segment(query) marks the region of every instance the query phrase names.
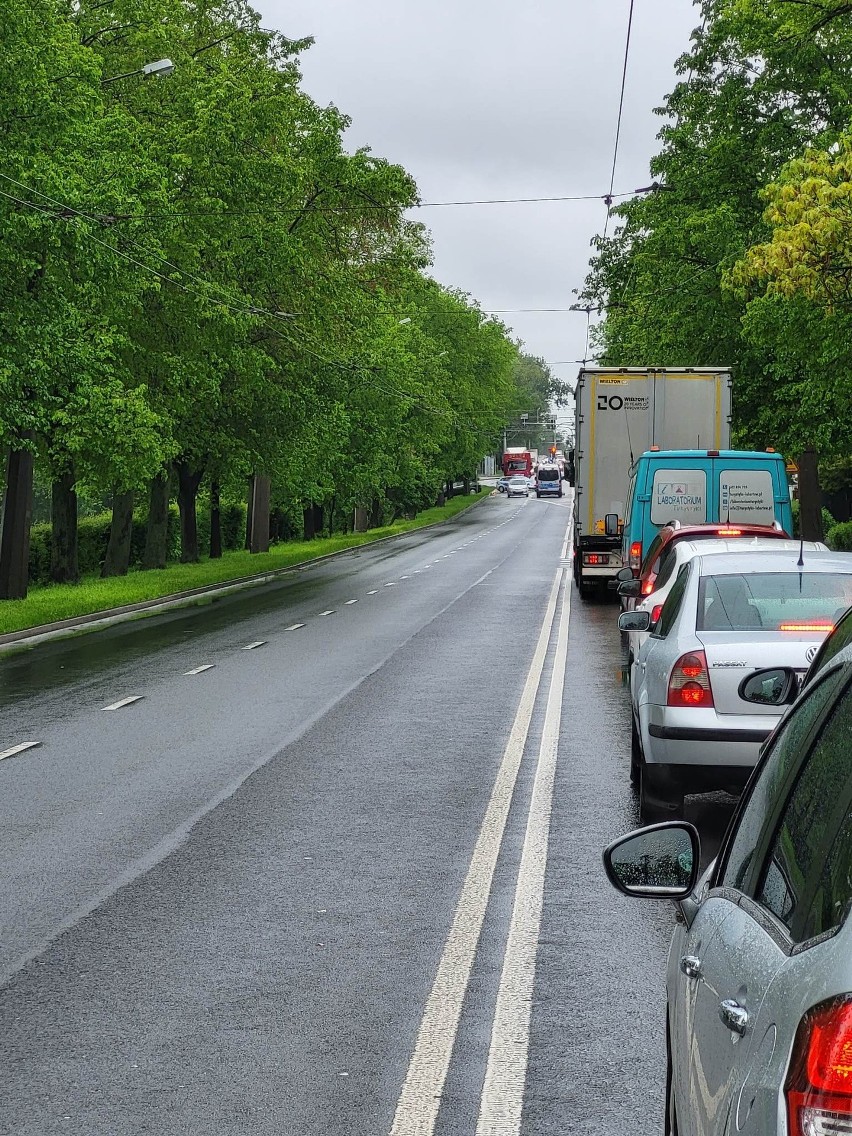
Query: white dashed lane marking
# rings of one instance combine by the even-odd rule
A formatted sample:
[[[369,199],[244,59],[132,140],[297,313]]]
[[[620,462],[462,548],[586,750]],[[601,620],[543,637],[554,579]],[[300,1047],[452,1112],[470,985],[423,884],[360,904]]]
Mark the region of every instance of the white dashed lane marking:
[[[257,641],[241,647],[241,650],[247,651],[249,650],[253,650],[261,646],[266,645],[267,641]]]
[[[130,696],[102,708],[103,711],[114,711],[125,707],[135,703],[143,699],[144,696],[138,695],[140,696]]]
[[[323,617],[328,616],[335,613],[335,609],[329,609],[319,613],[320,616]]]
[[[22,743],[12,747],[0,753],[0,761],[9,758],[33,748],[40,747],[43,743],[39,741]]]
[[[196,675],[214,668],[215,664],[205,664],[184,672],[184,676]]]
[[[384,587],[390,587],[395,586],[395,582],[389,582],[384,584]]]
[[[285,631],[294,631],[298,629],[302,628],[306,625],[303,623],[296,623],[285,628]]]
[[[345,601],[344,606],[347,606],[352,605],[357,603],[359,601],[356,599],[352,599]]]
[[[377,594],[378,590],[379,589],[374,589],[369,591],[365,594],[369,595],[373,595]]]

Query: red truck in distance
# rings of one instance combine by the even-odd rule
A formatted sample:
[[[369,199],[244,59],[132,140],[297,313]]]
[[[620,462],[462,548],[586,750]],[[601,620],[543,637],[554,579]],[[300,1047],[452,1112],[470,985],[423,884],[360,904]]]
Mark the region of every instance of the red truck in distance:
[[[520,474],[528,477],[532,475],[534,466],[534,457],[531,452],[522,448],[514,448],[510,447],[504,452],[502,460],[502,468],[504,476],[509,477]]]

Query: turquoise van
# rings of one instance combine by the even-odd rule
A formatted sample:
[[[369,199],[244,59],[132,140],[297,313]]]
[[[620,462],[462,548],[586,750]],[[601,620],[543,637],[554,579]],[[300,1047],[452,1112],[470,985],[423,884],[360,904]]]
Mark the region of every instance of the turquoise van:
[[[622,538],[622,561],[637,573],[648,549],[661,526],[676,519],[684,524],[729,523],[772,524],[777,521],[787,534],[792,534],[792,514],[785,462],[778,453],[725,450],[659,450],[653,448],[640,455],[631,468]]]

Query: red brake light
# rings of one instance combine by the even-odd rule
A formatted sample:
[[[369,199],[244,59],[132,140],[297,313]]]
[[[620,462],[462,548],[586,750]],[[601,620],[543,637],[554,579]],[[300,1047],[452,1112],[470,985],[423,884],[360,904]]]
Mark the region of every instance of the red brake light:
[[[737,536],[742,535],[742,530],[737,528],[721,528],[717,531],[719,536]]]
[[[654,589],[654,583],[655,577],[650,577],[642,584],[641,593],[644,596],[650,595]]]
[[[642,559],[642,541],[633,541],[630,547],[629,560],[629,565],[632,569],[637,570],[641,567]]]
[[[654,624],[658,621],[662,612],[663,606],[662,604],[658,604],[653,607],[651,617],[651,623]]]
[[[831,632],[834,628],[833,623],[827,622],[803,622],[799,623],[784,623],[779,626],[779,630],[783,631],[798,632]]]
[[[702,650],[687,653],[678,659],[671,672],[668,689],[667,706],[688,706],[713,707],[714,704],[705,654]]]
[[[852,1133],[852,1002],[847,998],[821,1004],[805,1015],[798,1029],[786,1089],[790,1136],[804,1136],[811,1132]]]

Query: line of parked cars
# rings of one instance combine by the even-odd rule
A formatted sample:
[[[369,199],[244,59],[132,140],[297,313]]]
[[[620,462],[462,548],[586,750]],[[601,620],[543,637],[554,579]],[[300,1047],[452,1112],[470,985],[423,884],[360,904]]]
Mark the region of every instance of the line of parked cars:
[[[610,882],[626,896],[674,900],[678,909],[667,969],[665,1132],[670,1136],[839,1136],[852,1133],[852,606],[852,558],[815,542],[792,541],[780,526],[676,525],[662,527],[637,573],[626,568],[619,586],[625,608],[618,625],[628,638],[632,735],[631,778],[637,783],[643,820],[656,822],[614,841],[603,854]],[[679,816],[684,794],[719,789],[743,792],[716,859],[702,872],[699,833]]]

